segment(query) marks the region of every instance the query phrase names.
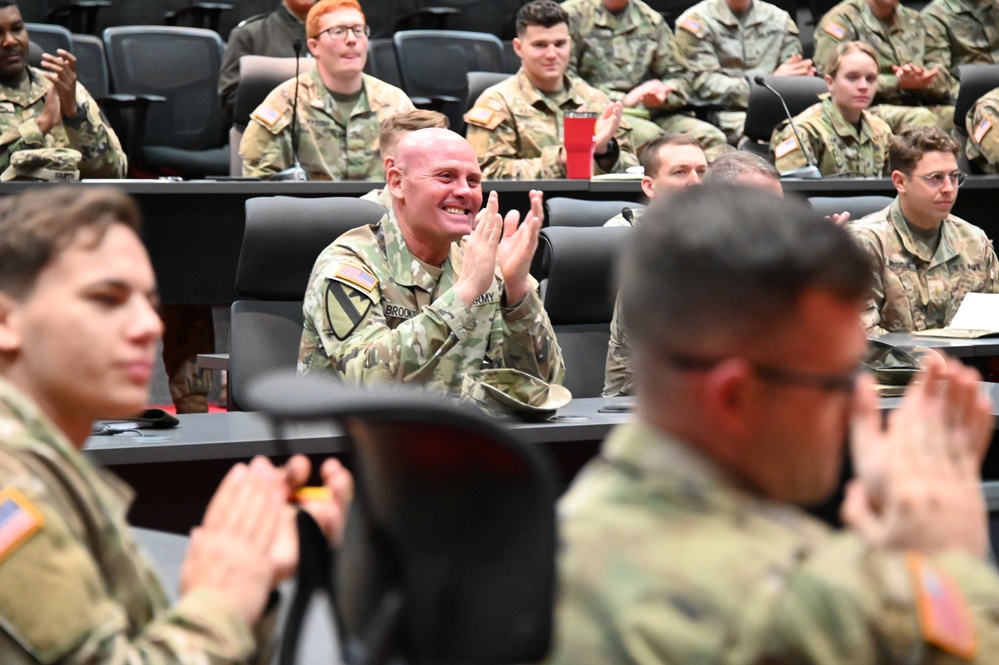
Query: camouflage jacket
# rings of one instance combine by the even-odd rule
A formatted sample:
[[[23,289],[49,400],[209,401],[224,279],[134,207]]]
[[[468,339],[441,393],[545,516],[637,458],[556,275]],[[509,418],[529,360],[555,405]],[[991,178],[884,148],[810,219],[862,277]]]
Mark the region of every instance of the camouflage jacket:
[[[0,382],[0,527],[4,537],[0,541],[0,659],[6,665],[49,663],[125,665],[140,662],[155,665],[220,665],[251,661],[257,651],[257,640],[230,601],[209,590],[192,591],[171,607],[148,561],[133,540],[125,519],[133,494],[119,479],[89,463],[37,410],[35,406],[6,383]],[[257,629],[273,626],[273,616]]]
[[[741,20],[732,13],[724,0],[703,0],[682,13],[676,24],[676,37],[694,75],[693,84],[694,93],[697,98],[721,104],[730,109],[746,109],[748,102],[750,88],[746,75],[770,74],[793,55],[802,53],[799,30],[787,12],[762,0],[752,0],[751,8]]]
[[[251,17],[239,23],[231,32],[227,41],[220,69],[218,84],[218,92],[226,117],[233,118],[236,93],[240,77],[240,56],[253,55],[276,57],[294,57],[293,41],[297,38],[306,41],[305,24],[280,3],[272,12]],[[307,57],[308,51],[304,51],[301,57]]]
[[[979,98],[968,115],[966,125],[968,133],[968,139],[966,149],[968,159],[986,173],[993,174],[999,173],[999,87]],[[960,123],[963,119],[957,119]]]
[[[674,89],[660,110],[669,111],[685,106],[691,94],[687,61],[677,45],[675,38],[662,16],[640,0],[629,0],[627,7],[620,16],[615,16],[603,7],[601,0],[569,0],[562,5],[569,15],[572,44],[572,53],[569,64],[569,74],[580,77],[615,101],[619,101],[632,89],[650,77],[658,78]]]
[[[565,77],[565,90],[552,98],[542,94],[532,85],[521,67],[516,75],[485,90],[464,118],[468,124],[467,138],[475,150],[485,179],[545,179],[565,177],[565,167],[558,161],[562,142],[562,116],[567,111],[574,111],[584,104],[588,111],[602,113],[610,102],[606,95],[577,77]],[[619,149],[619,156],[611,172],[621,172],[639,163],[630,138],[630,126],[624,117],[615,136]],[[603,173],[601,167],[595,162],[595,173]]]
[[[822,17],[814,31],[815,50],[814,61],[820,71],[824,70],[840,44],[857,40],[865,42],[875,50],[879,58],[880,68],[875,104],[916,105],[923,103],[952,102],[951,93],[955,83],[943,54],[946,47],[937,34],[928,34],[921,13],[901,4],[897,5],[891,27],[887,28],[872,13],[866,0],[843,0]],[[929,87],[918,91],[900,89],[892,66],[912,64],[929,68],[939,66],[940,70]]]
[[[631,663],[637,665],[735,663],[882,664],[910,663],[935,664],[966,662],[923,639],[919,610],[942,611],[935,599],[927,600],[941,580],[952,580],[950,629],[969,628],[977,639],[977,663],[992,663],[999,647],[999,576],[990,564],[957,551],[931,558],[914,553],[874,549],[849,532],[834,531],[797,507],[768,501],[737,488],[712,462],[690,447],[641,423],[619,426],[604,443],[600,456],[588,464],[558,505],[561,541],[555,635],[550,664]],[[962,646],[948,639],[946,647]]]
[[[462,253],[456,243],[442,267],[432,267],[418,260],[407,248],[393,209],[389,209],[377,225],[350,230],[323,251],[313,268],[303,306],[305,324],[299,355],[299,372],[331,371],[350,383],[365,384],[384,382],[421,384],[458,394],[465,373],[497,366],[514,368],[549,382],[561,383],[564,372],[562,357],[549,320],[535,289],[511,309],[503,305],[504,284],[498,270],[492,286],[468,308],[453,288],[461,272]]]
[[[846,227],[869,254],[874,274],[873,293],[863,317],[868,333],[878,335],[888,332],[905,332],[943,327],[949,324],[965,295],[970,292],[999,293],[999,269],[992,243],[982,230],[952,215],[943,220],[939,244],[933,255],[909,231],[897,198],[888,208],[858,220],[851,220]]]
[[[22,150],[46,148],[74,148],[83,155],[79,167],[81,178],[124,178],[127,170],[127,160],[118,138],[102,116],[96,102],[79,81],[76,86],[77,117],[65,119],[43,137],[35,120],[43,113],[46,96],[53,85],[38,68],[29,67],[26,79],[17,89],[0,85],[0,173],[8,167],[13,153]]]
[[[379,149],[380,124],[385,118],[415,108],[406,94],[395,86],[363,74],[363,94],[351,112],[348,127],[338,124],[334,116],[336,103],[322,81],[317,68],[298,76],[299,88],[297,131],[299,135],[298,155],[301,165],[313,180],[375,180],[384,178],[383,164]],[[291,119],[296,78],[291,79],[276,88],[253,113],[240,145],[244,176],[264,177],[293,166]]]
[[[965,64],[986,64],[999,63],[999,9],[993,0],[933,0],[922,11],[927,31],[927,40],[941,44],[941,65],[949,68],[953,82],[952,95],[956,100],[958,83],[958,66]]]
[[[850,171],[865,177],[881,177],[887,175],[887,152],[892,133],[887,123],[866,110],[862,114],[860,135],[854,125],[843,118],[842,114],[829,97],[810,107],[794,119],[806,149],[825,176]],[[785,121],[775,129],[771,142],[771,153],[775,155],[775,165],[780,173],[806,166],[808,162],[789,123]]]

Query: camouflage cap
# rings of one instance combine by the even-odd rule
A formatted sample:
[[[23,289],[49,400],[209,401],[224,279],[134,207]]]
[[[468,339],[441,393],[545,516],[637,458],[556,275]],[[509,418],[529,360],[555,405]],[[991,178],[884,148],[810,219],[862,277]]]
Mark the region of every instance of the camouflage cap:
[[[564,386],[549,383],[517,369],[507,368],[499,368],[469,372],[463,377],[460,400],[472,402],[493,415],[511,415],[530,420],[544,420],[554,415],[555,411],[569,403],[572,397],[571,393]]]
[[[864,364],[865,368],[872,373],[878,385],[901,386],[907,385],[920,369],[920,364],[914,352],[918,353],[921,349],[917,347],[909,351],[887,343],[871,339],[869,352]]]
[[[0,176],[0,181],[23,180],[52,181],[76,181],[80,179],[79,164],[82,159],[82,155],[78,150],[67,148],[45,148],[17,151],[11,157],[9,166]]]

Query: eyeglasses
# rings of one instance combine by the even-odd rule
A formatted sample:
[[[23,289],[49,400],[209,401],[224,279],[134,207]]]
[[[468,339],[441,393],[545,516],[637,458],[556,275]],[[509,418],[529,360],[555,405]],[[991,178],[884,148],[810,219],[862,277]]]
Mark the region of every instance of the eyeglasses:
[[[346,26],[342,25],[332,26],[322,31],[316,35],[316,39],[320,38],[324,33],[329,35],[332,40],[344,40],[349,30],[357,39],[370,37],[371,27],[366,25],[358,25]]]
[[[950,173],[935,172],[925,175],[915,175],[909,177],[919,177],[934,189],[939,189],[944,186],[945,180],[949,180],[950,184],[958,189],[966,181],[968,174],[961,171],[955,171]]]
[[[860,362],[856,368],[847,374],[834,375],[793,370],[746,360],[748,364],[761,379],[774,383],[807,387],[827,392],[839,392],[849,395],[853,394],[859,376],[864,367]],[[727,358],[708,358],[676,353],[669,353],[664,358],[667,362],[678,369],[687,370],[709,370]]]

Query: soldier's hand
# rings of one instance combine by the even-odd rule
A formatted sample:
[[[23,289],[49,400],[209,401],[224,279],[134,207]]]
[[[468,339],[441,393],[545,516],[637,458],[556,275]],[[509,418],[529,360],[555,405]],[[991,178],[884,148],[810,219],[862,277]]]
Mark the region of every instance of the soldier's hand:
[[[76,59],[70,52],[58,48],[56,55],[43,53],[41,67],[46,70],[44,74],[53,84],[53,89],[58,92],[61,104],[62,117],[74,117],[78,111],[76,100],[76,84],[77,80]]]
[[[906,64],[904,65],[894,65],[892,68],[898,80],[899,88],[908,90],[919,89],[923,89],[931,85],[939,71],[938,66],[928,69],[912,64]]]
[[[606,108],[596,122],[594,133],[595,143],[595,152],[601,154],[606,152],[611,139],[613,138],[619,127],[623,112],[623,106],[621,102],[614,102]]]
[[[513,210],[508,214],[504,224],[503,235],[497,254],[497,258],[504,281],[507,306],[513,305],[518,302],[527,294],[531,287],[529,276],[529,269],[536,250],[539,232],[543,222],[543,193],[538,190],[531,190],[529,195],[531,206],[522,224],[518,224],[520,214]]]
[[[803,58],[801,54],[793,54],[788,60],[783,63],[774,71],[774,75],[783,76],[814,76],[816,72],[812,60]]]
[[[201,588],[211,589],[229,599],[233,607],[241,613],[251,626],[260,618],[275,581],[275,568],[271,555],[271,548],[287,506],[283,474],[274,468],[268,460],[257,457],[249,465],[237,464],[227,475],[209,504],[201,526],[193,530],[190,545],[181,573],[180,587],[182,594]]]
[[[673,91],[672,87],[667,85],[662,81],[658,79],[652,79],[642,83],[634,88],[626,94],[622,101],[623,106],[631,108],[640,104],[648,109],[660,108],[664,104],[669,93]]]
[[[499,241],[503,231],[503,220],[498,211],[498,195],[494,190],[489,196],[486,207],[476,215],[474,228],[470,234],[461,240],[464,255],[462,273],[455,285],[457,294],[467,306],[471,307],[475,300],[489,289],[494,279]]]
[[[46,135],[57,125],[62,121],[62,114],[60,98],[56,90],[52,89],[46,95],[45,103],[42,112],[36,119],[36,123],[42,135]]]

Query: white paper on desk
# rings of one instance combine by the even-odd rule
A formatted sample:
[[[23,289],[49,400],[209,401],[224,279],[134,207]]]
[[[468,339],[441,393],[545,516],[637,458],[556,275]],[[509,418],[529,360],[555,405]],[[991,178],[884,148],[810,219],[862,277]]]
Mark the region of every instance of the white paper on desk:
[[[985,293],[967,293],[961,303],[958,310],[948,328],[980,330],[999,331],[999,294]]]

